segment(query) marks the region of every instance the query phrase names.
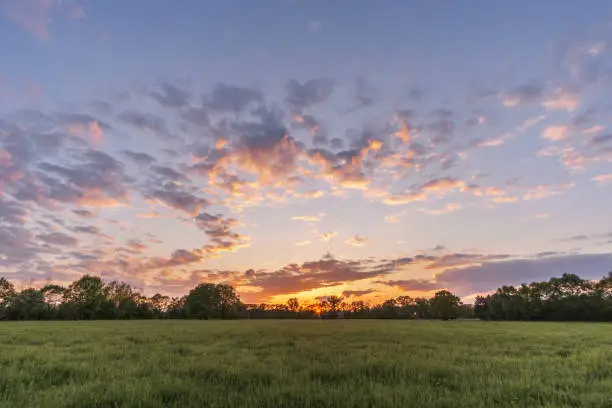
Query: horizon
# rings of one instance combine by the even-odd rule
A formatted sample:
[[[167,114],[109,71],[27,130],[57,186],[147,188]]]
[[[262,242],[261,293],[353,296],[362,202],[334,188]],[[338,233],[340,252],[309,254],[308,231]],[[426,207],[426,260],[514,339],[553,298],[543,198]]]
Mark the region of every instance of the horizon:
[[[612,22],[602,17],[612,11],[612,2],[597,1],[590,9],[571,1],[551,7],[522,1],[504,4],[475,1],[469,4],[389,1],[385,9],[370,3],[353,5],[349,10],[318,1],[281,0],[258,4],[240,1],[221,4],[148,2],[144,12],[138,4],[44,0],[0,1],[0,47],[16,50],[0,69],[0,276],[20,285],[54,282],[65,284],[85,274],[124,281],[148,294],[184,295],[200,282],[231,283],[245,303],[283,303],[293,296],[304,302],[349,291],[356,298],[373,304],[398,295],[427,296],[445,288],[468,302],[501,286],[545,280],[566,272],[597,280],[612,270],[612,224],[608,202],[612,202],[612,103],[605,93],[612,88]]]

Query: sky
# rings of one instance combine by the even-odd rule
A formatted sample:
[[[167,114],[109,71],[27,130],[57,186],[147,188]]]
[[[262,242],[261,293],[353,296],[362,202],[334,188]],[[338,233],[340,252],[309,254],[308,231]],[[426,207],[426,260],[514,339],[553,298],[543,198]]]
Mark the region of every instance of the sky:
[[[245,302],[283,302],[294,296],[304,303],[328,294],[375,303],[396,295],[427,296],[446,288],[469,301],[502,285],[544,280],[568,272],[596,280],[612,270],[612,1],[540,1],[357,1],[348,3],[311,0],[228,1],[0,0],[0,49],[6,57],[0,63],[0,274],[23,287],[51,282],[66,284],[86,273],[125,281],[147,294],[183,295],[200,282],[230,283]]]

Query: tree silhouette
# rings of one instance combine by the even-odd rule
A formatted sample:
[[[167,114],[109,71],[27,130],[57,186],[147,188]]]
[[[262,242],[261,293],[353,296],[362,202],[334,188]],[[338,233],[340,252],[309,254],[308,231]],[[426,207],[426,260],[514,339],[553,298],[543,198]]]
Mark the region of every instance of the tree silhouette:
[[[442,290],[435,293],[434,297],[429,301],[430,310],[432,317],[444,320],[455,319],[459,316],[461,301],[457,296],[446,290]]]

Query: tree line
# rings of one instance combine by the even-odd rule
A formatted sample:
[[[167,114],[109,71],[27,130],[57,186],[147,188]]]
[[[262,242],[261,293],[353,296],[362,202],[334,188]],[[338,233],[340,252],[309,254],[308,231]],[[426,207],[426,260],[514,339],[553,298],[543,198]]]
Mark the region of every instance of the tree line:
[[[554,277],[547,281],[535,282],[528,284],[523,284],[519,287],[503,286],[494,293],[486,296],[477,297],[474,306],[474,313],[476,317],[488,320],[522,320],[553,321],[612,321],[612,271],[608,275],[597,281],[584,279],[574,274],[564,274],[560,277]]]
[[[170,297],[158,293],[149,297],[137,292],[127,283],[116,281],[106,283],[100,277],[89,275],[83,276],[66,287],[55,285],[47,285],[41,288],[27,288],[17,292],[13,284],[4,278],[0,278],[0,320],[82,320],[105,319],[332,319],[340,318],[367,319],[434,319],[479,318],[485,320],[509,320],[612,321],[612,271],[607,276],[597,281],[583,279],[574,274],[566,274],[546,281],[524,284],[519,287],[503,286],[490,295],[476,297],[474,306],[463,304],[457,296],[446,290],[437,291],[431,298],[403,296],[388,299],[379,304],[371,305],[363,301],[347,299],[337,296],[329,296],[318,298],[316,303],[300,304],[297,298],[292,298],[285,304],[246,304],[242,302],[232,286],[224,284],[202,283],[193,288],[187,295],[180,297]]]
[[[38,289],[29,287],[18,292],[13,284],[4,278],[0,278],[0,320],[83,320],[106,319],[267,319],[297,318],[301,319],[366,318],[376,318],[391,319],[395,318],[448,319],[474,316],[470,305],[462,305],[458,297],[447,291],[440,291],[430,298],[414,298],[403,296],[386,300],[380,304],[371,305],[359,300],[349,302],[338,295],[319,298],[316,303],[300,305],[298,298],[292,298],[285,304],[246,304],[242,302],[232,286],[224,284],[203,283],[198,285],[183,297],[170,297],[158,293],[149,297],[137,292],[127,283],[116,281],[106,283],[98,276],[86,275],[65,287],[50,284]]]

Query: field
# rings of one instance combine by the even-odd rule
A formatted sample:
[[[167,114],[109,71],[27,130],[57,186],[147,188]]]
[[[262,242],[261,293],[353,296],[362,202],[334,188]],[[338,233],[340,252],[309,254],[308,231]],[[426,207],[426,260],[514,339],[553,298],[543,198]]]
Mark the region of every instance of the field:
[[[505,323],[470,321],[369,321],[161,321],[49,322],[0,323],[0,407],[293,407],[590,407],[612,407],[612,325],[580,323]]]

